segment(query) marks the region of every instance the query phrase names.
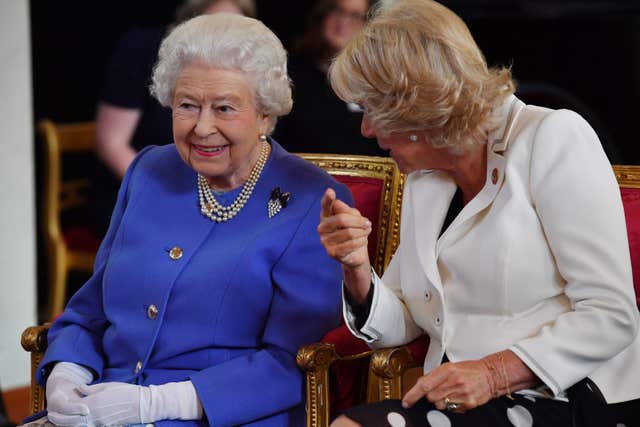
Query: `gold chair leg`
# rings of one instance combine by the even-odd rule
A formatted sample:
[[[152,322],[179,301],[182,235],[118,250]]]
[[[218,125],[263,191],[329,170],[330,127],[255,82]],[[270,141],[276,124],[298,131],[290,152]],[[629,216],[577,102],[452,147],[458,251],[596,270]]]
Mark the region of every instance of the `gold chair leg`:
[[[44,410],[45,406],[45,395],[44,388],[39,385],[36,381],[36,375],[38,367],[43,357],[47,347],[47,335],[50,324],[48,323],[43,325],[30,327],[25,330],[22,335],[21,340],[22,347],[31,354],[31,379],[30,402],[30,413],[33,414]]]
[[[298,351],[297,358],[297,364],[306,374],[306,393],[307,427],[328,427],[330,419],[329,384],[329,367],[331,363],[339,358],[332,344],[322,343],[316,343],[303,347]]]

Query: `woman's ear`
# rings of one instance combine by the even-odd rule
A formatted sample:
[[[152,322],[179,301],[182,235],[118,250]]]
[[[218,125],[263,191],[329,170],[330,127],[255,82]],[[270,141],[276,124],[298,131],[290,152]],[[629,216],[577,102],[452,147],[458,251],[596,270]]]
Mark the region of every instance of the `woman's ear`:
[[[271,121],[271,116],[260,113],[259,118],[258,116],[260,134],[266,135],[269,129],[269,128]]]

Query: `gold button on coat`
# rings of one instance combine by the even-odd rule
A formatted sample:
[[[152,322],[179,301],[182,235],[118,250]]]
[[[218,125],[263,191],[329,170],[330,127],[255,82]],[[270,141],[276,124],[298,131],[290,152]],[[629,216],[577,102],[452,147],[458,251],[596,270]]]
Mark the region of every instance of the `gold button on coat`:
[[[149,306],[147,310],[147,315],[149,319],[154,320],[157,316],[159,312],[159,311],[156,305],[153,304]]]
[[[169,257],[173,260],[179,260],[183,255],[183,251],[181,247],[175,246],[169,252]]]
[[[498,179],[498,169],[496,168],[495,167],[492,171],[492,177],[491,175],[492,183],[495,185],[497,183]]]
[[[136,373],[134,374],[138,374],[142,368],[142,361],[138,361],[136,364],[134,372]]]

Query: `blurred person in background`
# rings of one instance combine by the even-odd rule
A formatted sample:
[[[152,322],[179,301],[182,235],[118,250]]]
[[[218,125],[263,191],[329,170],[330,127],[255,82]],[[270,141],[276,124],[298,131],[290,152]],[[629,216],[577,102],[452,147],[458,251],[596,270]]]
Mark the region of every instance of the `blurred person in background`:
[[[309,17],[305,33],[295,42],[292,56],[289,62],[289,70],[294,86],[294,106],[291,114],[282,120],[274,136],[291,152],[310,152],[379,155],[387,155],[372,140],[368,140],[361,135],[360,128],[362,113],[360,107],[355,104],[342,102],[334,93],[327,80],[327,69],[332,58],[343,49],[353,36],[359,32],[365,24],[368,10],[371,5],[371,0],[319,0],[313,7]]]

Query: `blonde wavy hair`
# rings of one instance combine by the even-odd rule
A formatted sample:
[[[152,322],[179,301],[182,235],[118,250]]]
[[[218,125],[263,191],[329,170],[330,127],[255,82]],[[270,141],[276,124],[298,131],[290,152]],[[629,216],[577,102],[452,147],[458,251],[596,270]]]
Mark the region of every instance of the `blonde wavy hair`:
[[[492,111],[502,104],[505,98],[514,92],[515,86],[508,68],[488,68],[484,57],[463,21],[454,13],[437,2],[429,0],[403,0],[395,2],[384,2],[375,9],[368,24],[333,61],[329,70],[330,82],[337,95],[344,100],[362,105],[371,124],[379,132],[384,134],[415,131],[430,131],[434,146],[457,148],[458,153],[475,144],[485,144],[488,132],[495,127]]]

